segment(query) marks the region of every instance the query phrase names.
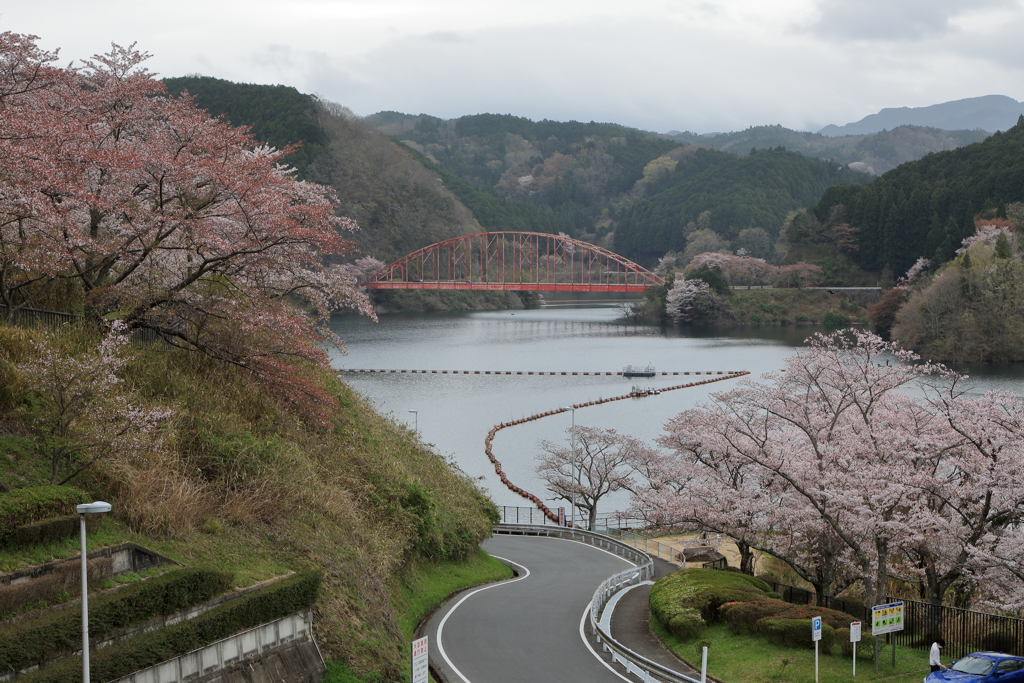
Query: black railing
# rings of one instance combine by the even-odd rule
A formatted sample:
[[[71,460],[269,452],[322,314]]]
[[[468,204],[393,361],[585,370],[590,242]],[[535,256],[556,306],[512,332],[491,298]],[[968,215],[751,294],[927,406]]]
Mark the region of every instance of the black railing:
[[[888,634],[887,641],[908,647],[929,647],[934,639],[940,635],[947,641],[943,653],[945,657],[958,658],[975,651],[993,651],[1024,656],[1024,619],[980,612],[887,596],[885,602],[904,602],[904,630]],[[871,632],[871,610],[862,604],[829,596],[817,602],[815,592],[769,580],[765,582],[787,602],[803,605],[817,604],[849,614],[862,622],[865,634]],[[704,563],[705,568],[724,569],[724,559],[711,563]]]
[[[76,323],[80,324],[86,321],[85,316],[67,312],[61,312],[30,308],[16,308],[9,317],[6,305],[0,304],[0,324],[9,319],[12,324],[22,327],[43,327],[54,329],[63,325]],[[161,338],[154,330],[147,328],[136,328],[131,331],[131,342],[135,344],[149,344],[157,341]]]
[[[0,303],[0,320],[6,320],[10,317],[13,324],[21,326],[42,326],[54,328],[64,324],[84,320],[83,316],[65,312],[60,312],[29,308],[15,308],[9,317],[7,307]]]

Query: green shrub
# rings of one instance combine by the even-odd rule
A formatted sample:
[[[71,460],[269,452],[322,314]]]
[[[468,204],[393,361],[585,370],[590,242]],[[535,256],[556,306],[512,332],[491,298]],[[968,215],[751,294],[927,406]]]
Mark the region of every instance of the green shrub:
[[[737,602],[727,603],[719,607],[719,615],[727,623],[734,634],[740,634],[745,632],[752,633],[756,632],[756,623],[763,618],[777,616],[792,606],[788,603],[779,600],[769,599],[750,602]]]
[[[759,632],[764,634],[771,644],[786,646],[814,649],[814,641],[812,640],[811,619],[789,619],[774,617],[769,617],[759,621],[757,627]],[[822,636],[820,642],[821,653],[829,654],[835,642],[835,629],[823,621],[822,628]]]
[[[858,619],[847,613],[836,610],[821,607],[806,605],[787,605],[786,609],[774,615],[779,618],[786,619],[810,619],[817,616],[822,618],[823,622],[835,629],[848,628],[850,623]]]
[[[0,615],[15,612],[27,606],[35,606],[42,602],[50,602],[62,595],[76,595],[80,594],[81,574],[81,566],[79,558],[57,564],[49,573],[20,582],[0,586]],[[113,560],[107,556],[88,560],[88,580],[91,585],[97,585],[113,576]]]
[[[39,486],[12,490],[0,496],[0,543],[5,543],[18,527],[53,517],[65,516],[75,512],[75,506],[89,501],[88,495],[72,486]]]
[[[671,624],[675,623],[680,631],[690,634],[700,633],[708,624],[719,620],[719,606],[732,602],[751,602],[779,596],[771,592],[767,583],[745,574],[698,568],[679,571],[660,579],[652,587],[649,600],[652,614],[666,628],[676,633]],[[698,626],[694,621],[698,617],[703,625]]]
[[[858,659],[864,659],[868,660],[873,659],[874,653],[874,636],[862,630],[861,641],[858,643],[857,652]],[[844,657],[852,658],[853,646],[849,639],[850,632],[850,628],[840,628],[835,630],[835,637],[839,644]]]
[[[7,539],[7,545],[22,549],[31,546],[74,537],[80,533],[80,520],[78,515],[71,515],[46,519],[17,527],[10,532]],[[101,523],[102,515],[86,515],[87,532],[94,532]]]
[[[89,602],[89,629],[91,638],[102,639],[109,635],[112,631],[158,615],[166,615],[207,600],[228,590],[234,578],[228,573],[191,569],[181,569],[144,581],[133,584],[113,593],[98,596]],[[0,671],[21,670],[34,665],[39,665],[67,651],[76,649],[81,643],[81,614],[79,610],[66,609],[42,614],[0,628]]]
[[[666,622],[662,622],[665,627],[676,637],[680,640],[685,642],[697,637],[707,628],[707,623],[702,619],[698,610],[684,607],[673,611]]]
[[[824,326],[829,327],[843,327],[849,324],[847,316],[840,313],[828,312],[824,314],[822,321]]]
[[[318,573],[303,573],[232,600],[191,620],[181,622],[165,628],[146,632],[95,651],[90,658],[91,677],[96,680],[114,680],[250,628],[312,607],[318,595],[321,579]],[[78,683],[81,679],[81,657],[66,658],[42,669],[19,677],[19,683]]]

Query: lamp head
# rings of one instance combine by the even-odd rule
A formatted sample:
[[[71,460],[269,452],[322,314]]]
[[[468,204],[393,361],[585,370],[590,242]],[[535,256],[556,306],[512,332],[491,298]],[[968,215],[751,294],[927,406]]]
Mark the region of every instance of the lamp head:
[[[112,508],[111,504],[103,501],[98,501],[90,503],[82,504],[76,506],[76,510],[79,514],[102,513],[110,512]]]

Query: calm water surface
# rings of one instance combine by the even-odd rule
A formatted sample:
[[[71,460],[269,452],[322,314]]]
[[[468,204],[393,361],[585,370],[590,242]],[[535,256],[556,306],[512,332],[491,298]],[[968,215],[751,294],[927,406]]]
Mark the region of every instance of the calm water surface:
[[[599,304],[586,307],[552,305],[541,310],[385,315],[376,324],[357,316],[337,316],[332,325],[346,342],[349,354],[333,357],[335,368],[550,372],[618,372],[626,365],[654,365],[658,372],[750,371],[754,377],[777,368],[809,335],[823,328],[787,327],[707,329],[680,333],[655,326],[623,323],[616,304]],[[681,384],[695,378],[674,377],[636,378],[582,376],[394,374],[344,375],[345,382],[372,400],[379,411],[412,428],[418,423],[421,439],[455,462],[469,475],[478,479],[498,505],[527,505],[525,501],[503,487],[484,453],[484,438],[492,426],[556,408],[628,393],[634,384],[659,388]],[[576,424],[617,430],[651,442],[660,434],[666,421],[678,412],[708,400],[709,393],[736,387],[738,380],[726,381],[576,410]],[[573,416],[569,412],[502,430],[494,440],[494,452],[510,479],[543,499],[551,498],[534,471],[541,441],[565,442]],[[958,368],[971,374],[974,391],[1003,388],[1023,393],[1024,364]],[[601,506],[601,514],[627,505],[624,495]]]

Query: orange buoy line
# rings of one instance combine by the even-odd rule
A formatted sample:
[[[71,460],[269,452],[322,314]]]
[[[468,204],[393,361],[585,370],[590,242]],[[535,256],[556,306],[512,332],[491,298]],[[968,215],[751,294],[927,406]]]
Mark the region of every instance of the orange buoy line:
[[[339,369],[337,373],[369,373],[388,374],[392,373],[425,374],[508,375],[569,376],[621,376],[624,372],[591,372],[569,371],[558,372],[546,371],[518,371],[442,370],[392,369]],[[669,372],[655,373],[655,376],[703,375],[722,375],[735,376],[747,373],[741,372],[708,371],[700,372],[681,371]]]
[[[535,495],[521,488],[510,481],[502,470],[500,461],[493,454],[492,445],[493,439],[500,430],[553,415],[563,413],[569,410],[593,406],[634,397],[633,393],[625,395],[602,399],[574,405],[569,408],[560,408],[533,415],[509,422],[503,422],[491,428],[485,440],[485,453],[494,466],[495,470],[503,484],[512,491],[534,503],[548,518],[557,523],[559,518]],[[718,373],[723,376],[660,389],[661,392],[687,388],[707,384],[750,374],[749,371]]]

